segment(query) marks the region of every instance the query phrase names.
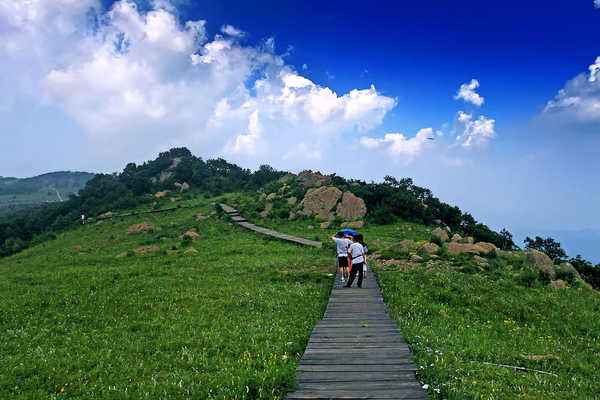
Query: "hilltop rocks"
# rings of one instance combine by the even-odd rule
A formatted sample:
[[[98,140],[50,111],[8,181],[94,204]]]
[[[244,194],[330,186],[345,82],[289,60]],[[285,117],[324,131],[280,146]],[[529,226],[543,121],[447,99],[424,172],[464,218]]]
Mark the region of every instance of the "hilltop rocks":
[[[337,205],[336,212],[337,216],[341,218],[346,221],[351,221],[361,219],[366,215],[367,209],[364,200],[356,196],[350,192],[344,192],[342,198],[341,202]]]
[[[160,199],[165,197],[168,196],[169,191],[159,191],[154,194],[154,196],[156,199]]]
[[[342,191],[335,187],[331,186],[322,186],[317,188],[311,189],[307,192],[301,204],[303,207],[302,213],[307,216],[316,215],[318,219],[327,220],[331,220],[334,218],[333,209],[342,195]]]
[[[178,188],[180,192],[186,191],[190,189],[190,185],[186,182],[181,183],[177,182],[175,182],[174,185],[177,189]]]
[[[298,176],[298,180],[300,184],[303,188],[311,188],[323,186],[329,184],[331,180],[330,176],[325,176],[318,172],[314,172],[310,170],[306,170],[301,172]]]
[[[136,234],[144,232],[153,232],[155,229],[153,225],[149,223],[145,222],[141,223],[132,225],[128,228],[127,233],[130,235]]]
[[[432,231],[432,237],[436,238],[442,242],[445,242],[449,240],[449,236],[447,231],[444,229],[438,227]]]
[[[546,254],[540,251],[534,249],[530,249],[525,252],[526,256],[527,262],[537,269],[540,273],[543,276],[547,279],[552,280],[556,277],[556,273],[553,262]]]
[[[312,188],[308,190],[300,204],[303,207],[301,213],[306,216],[314,216],[324,221],[332,221],[336,216],[342,220],[347,221],[343,224],[351,228],[360,228],[364,226],[364,222],[360,220],[366,216],[367,209],[364,201],[350,192],[343,192],[335,186],[321,186],[316,188]]]

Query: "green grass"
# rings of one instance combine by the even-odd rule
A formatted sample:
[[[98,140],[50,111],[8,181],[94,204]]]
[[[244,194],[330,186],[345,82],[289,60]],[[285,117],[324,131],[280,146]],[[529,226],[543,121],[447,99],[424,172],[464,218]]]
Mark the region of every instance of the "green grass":
[[[465,256],[453,258],[443,254],[441,259],[427,263],[398,265],[376,268],[381,286],[392,317],[397,321],[402,333],[413,350],[420,380],[429,386],[430,399],[597,399],[600,392],[600,295],[597,291],[575,288],[559,290],[549,288],[538,280],[523,282],[522,276],[525,272],[515,259],[492,258],[488,268],[477,268]],[[485,363],[510,365],[547,372],[555,375],[517,371]],[[377,226],[370,234],[377,236]],[[390,227],[385,227],[382,232],[389,232]],[[395,242],[388,237],[387,244]],[[401,235],[394,240],[407,238]]]
[[[168,399],[202,398],[213,399],[277,399],[293,387],[295,370],[312,328],[323,312],[332,282],[332,263],[327,251],[303,248],[259,237],[214,217],[199,222],[193,217],[199,210],[208,215],[214,208],[208,201],[193,200],[198,208],[105,221],[98,225],[90,224],[62,234],[56,239],[31,248],[15,256],[0,260],[0,327],[3,333],[0,337],[0,399]],[[155,232],[126,235],[128,226],[144,221],[154,224]],[[202,239],[188,244],[178,237],[188,228],[196,228]],[[140,255],[133,251],[141,245],[158,245],[159,252]],[[197,249],[198,255],[183,255],[188,246]]]

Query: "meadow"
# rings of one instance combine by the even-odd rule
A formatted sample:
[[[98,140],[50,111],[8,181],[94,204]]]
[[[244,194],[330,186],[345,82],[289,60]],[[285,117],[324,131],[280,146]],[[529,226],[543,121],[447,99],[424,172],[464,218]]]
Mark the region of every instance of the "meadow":
[[[332,283],[332,264],[327,252],[265,239],[244,231],[211,213],[215,209],[210,200],[192,199],[179,203],[193,208],[92,223],[61,234],[55,239],[33,247],[17,255],[0,260],[0,325],[3,333],[0,337],[0,399],[171,399],[198,398],[215,399],[277,399],[293,387],[295,370],[315,323],[322,315]],[[127,235],[128,226],[143,222],[153,224],[153,231]],[[181,239],[181,234],[193,228],[201,235],[198,240]]]

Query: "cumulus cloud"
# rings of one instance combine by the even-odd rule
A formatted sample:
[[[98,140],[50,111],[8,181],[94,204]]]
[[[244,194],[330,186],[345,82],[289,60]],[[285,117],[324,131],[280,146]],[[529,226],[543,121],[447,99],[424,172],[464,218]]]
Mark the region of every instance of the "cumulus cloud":
[[[478,107],[484,104],[484,98],[476,92],[480,85],[478,80],[472,79],[469,83],[465,83],[461,85],[457,93],[454,98],[457,100],[462,100],[469,103],[473,104]]]
[[[265,156],[270,162],[277,159],[298,160],[319,158],[328,145],[348,135],[373,129],[382,123],[384,117],[396,104],[396,100],[382,94],[373,86],[340,94],[305,77],[286,64],[283,58],[275,53],[275,41],[271,38],[256,46],[242,46],[237,39],[245,33],[230,25],[222,26],[222,34],[209,39],[204,20],[181,22],[172,3],[165,0],[155,2],[149,11],[141,11],[132,0],[120,0],[104,12],[98,0],[5,0],[0,3],[0,54],[4,60],[0,66],[1,88],[24,92],[9,77],[15,77],[30,87],[31,102],[39,101],[39,94],[78,123],[90,139],[113,152],[133,148],[143,149],[147,155],[171,145],[185,145],[209,155],[230,155],[235,158]]]
[[[414,137],[407,138],[403,133],[386,133],[383,138],[379,138],[364,136],[360,138],[359,143],[362,147],[370,150],[381,149],[390,156],[397,159],[401,159],[407,162],[411,161],[421,154],[425,149],[426,145],[434,133],[433,128],[425,128],[418,131]]]
[[[594,0],[594,4],[595,8],[600,9],[600,0]]]
[[[245,36],[245,32],[231,25],[225,25],[221,28],[221,32],[227,35],[234,37],[241,37]]]
[[[547,103],[544,112],[544,116],[558,116],[567,121],[572,121],[588,123],[593,123],[600,122],[600,81],[598,78],[600,74],[600,57],[598,57],[593,64],[589,66],[589,74],[581,74],[566,83],[554,98]]]
[[[457,137],[457,141],[461,144],[460,145],[466,148],[481,146],[486,144],[495,137],[495,120],[486,117],[482,115],[477,118],[473,118],[473,115],[459,110],[456,121],[464,127],[462,134]]]

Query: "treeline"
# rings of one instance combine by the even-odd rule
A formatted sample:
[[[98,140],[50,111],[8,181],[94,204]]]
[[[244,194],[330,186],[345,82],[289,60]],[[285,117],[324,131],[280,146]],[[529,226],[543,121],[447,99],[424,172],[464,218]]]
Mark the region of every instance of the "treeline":
[[[206,160],[196,157],[186,148],[175,148],[159,154],[157,159],[138,165],[130,162],[121,173],[109,174],[99,174],[89,180],[84,188],[64,202],[52,204],[18,213],[0,220],[0,256],[11,255],[35,243],[51,238],[58,232],[79,223],[81,215],[94,216],[110,211],[131,208],[153,201],[153,193],[163,190],[173,189],[176,182],[190,184],[193,189],[211,196],[233,191],[254,190],[269,182],[280,178],[286,172],[276,171],[268,166],[263,166],[254,172],[221,159]]]

